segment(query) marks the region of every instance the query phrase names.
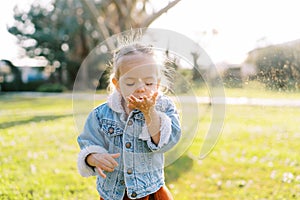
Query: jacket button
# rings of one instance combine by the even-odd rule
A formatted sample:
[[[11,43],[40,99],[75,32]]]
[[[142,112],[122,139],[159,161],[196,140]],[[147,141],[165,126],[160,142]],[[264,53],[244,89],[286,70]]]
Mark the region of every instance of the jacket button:
[[[124,180],[120,180],[120,184],[123,185],[125,185],[125,181]]]
[[[108,131],[109,131],[110,134],[114,133],[114,128],[112,127],[110,127]]]
[[[126,142],[125,146],[127,147],[125,148],[130,148],[131,147],[131,143],[130,142]]]
[[[127,169],[127,174],[132,174],[133,172],[131,168]]]
[[[130,127],[133,123],[133,121],[131,120],[130,121],[129,119],[128,124]]]
[[[131,197],[135,198],[137,195],[137,193],[136,192],[132,192]]]

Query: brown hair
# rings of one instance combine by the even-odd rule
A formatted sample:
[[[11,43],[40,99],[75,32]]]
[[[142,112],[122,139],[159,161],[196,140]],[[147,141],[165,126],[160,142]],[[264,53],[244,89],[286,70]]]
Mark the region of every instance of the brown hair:
[[[116,79],[119,79],[120,74],[119,70],[118,61],[121,57],[131,55],[144,54],[155,57],[154,56],[154,53],[152,47],[150,46],[146,46],[136,43],[135,44],[124,46],[116,50],[114,54],[113,61],[113,74]]]

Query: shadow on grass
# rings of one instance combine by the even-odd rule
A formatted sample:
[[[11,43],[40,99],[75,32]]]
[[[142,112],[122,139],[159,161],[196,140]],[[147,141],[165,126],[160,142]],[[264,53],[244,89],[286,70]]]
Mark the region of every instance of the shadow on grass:
[[[29,119],[16,121],[6,122],[0,124],[0,128],[3,129],[12,127],[20,125],[23,125],[28,123],[37,122],[48,121],[57,119],[66,117],[73,116],[73,114],[69,114],[65,115],[49,115],[39,116],[35,116]]]
[[[183,173],[185,173],[191,169],[193,165],[193,159],[188,156],[189,155],[184,154],[184,155],[180,157],[180,158],[170,165],[165,168],[165,178],[168,183],[176,181],[180,176]]]

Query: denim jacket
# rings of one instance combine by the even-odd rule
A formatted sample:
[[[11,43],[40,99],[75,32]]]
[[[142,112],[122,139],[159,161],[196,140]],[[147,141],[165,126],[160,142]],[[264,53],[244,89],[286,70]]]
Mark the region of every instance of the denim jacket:
[[[157,99],[155,107],[159,114],[161,122],[160,131],[161,134],[159,143],[157,145],[153,143],[149,134],[147,128],[143,114],[138,110],[134,110],[127,116],[121,104],[122,97],[119,92],[115,91],[108,98],[107,102],[94,109],[89,115],[85,124],[83,131],[79,136],[77,140],[81,150],[78,156],[78,165],[79,173],[85,177],[97,175],[97,189],[101,197],[106,200],[122,200],[126,191],[129,198],[135,199],[143,197],[155,192],[164,185],[164,158],[163,153],[172,148],[179,140],[181,136],[181,131],[179,123],[179,118],[173,102],[167,97],[160,94]],[[116,159],[118,165],[113,172],[104,172],[107,176],[105,179],[98,175],[95,169],[86,164],[86,157],[92,153],[121,153],[120,157]]]

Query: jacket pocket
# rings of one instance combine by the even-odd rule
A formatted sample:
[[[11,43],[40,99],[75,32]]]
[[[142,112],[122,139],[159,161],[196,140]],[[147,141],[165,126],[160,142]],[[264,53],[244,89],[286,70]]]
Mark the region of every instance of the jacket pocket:
[[[108,119],[103,119],[101,120],[100,129],[101,131],[105,136],[106,143],[108,144],[108,150],[110,153],[114,153],[121,152],[122,146],[122,142],[123,128],[118,122]]]
[[[101,126],[101,130],[106,136],[111,137],[113,137],[118,136],[123,134],[123,129],[122,127],[119,123],[109,119],[101,119],[101,123],[100,128]]]

